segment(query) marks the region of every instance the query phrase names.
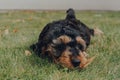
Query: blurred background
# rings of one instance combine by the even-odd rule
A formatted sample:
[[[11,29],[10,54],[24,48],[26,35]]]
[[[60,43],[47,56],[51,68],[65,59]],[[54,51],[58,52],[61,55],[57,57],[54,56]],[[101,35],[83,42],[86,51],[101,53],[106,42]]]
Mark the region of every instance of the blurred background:
[[[120,0],[0,0],[0,10],[4,10],[19,9],[29,9],[44,10],[65,10],[69,8],[73,8],[77,10],[118,10],[116,11],[120,10]]]

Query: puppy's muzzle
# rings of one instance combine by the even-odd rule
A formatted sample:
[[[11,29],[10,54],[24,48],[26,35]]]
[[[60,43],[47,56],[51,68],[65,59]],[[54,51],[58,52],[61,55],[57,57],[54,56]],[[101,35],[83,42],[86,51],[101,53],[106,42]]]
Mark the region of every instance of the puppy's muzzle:
[[[74,67],[76,67],[80,65],[80,60],[78,59],[74,59],[71,61]]]

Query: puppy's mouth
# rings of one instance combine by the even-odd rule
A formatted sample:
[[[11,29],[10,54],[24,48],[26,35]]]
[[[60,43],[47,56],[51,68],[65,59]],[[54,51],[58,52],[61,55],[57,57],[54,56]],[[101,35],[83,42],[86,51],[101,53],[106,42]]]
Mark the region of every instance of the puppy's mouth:
[[[81,68],[79,69],[86,68],[90,63],[91,65],[91,63],[95,58],[95,56],[91,57],[92,58],[87,58],[85,52],[83,52],[81,53],[77,56],[73,58],[70,57],[66,55],[62,56],[58,59],[58,63],[64,67],[66,67],[70,69],[77,68]]]

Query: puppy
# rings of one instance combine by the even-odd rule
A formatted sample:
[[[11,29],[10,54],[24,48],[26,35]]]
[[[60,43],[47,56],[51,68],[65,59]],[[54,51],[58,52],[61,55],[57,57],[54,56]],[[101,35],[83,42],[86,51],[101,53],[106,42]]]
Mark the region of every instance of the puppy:
[[[56,63],[64,67],[71,68],[69,69],[77,67],[78,68],[84,68],[88,66],[93,60],[96,57],[88,58],[87,57],[86,50],[90,44],[91,36],[95,35],[96,31],[93,29],[88,28],[85,24],[80,21],[81,20],[76,19],[75,12],[73,9],[68,9],[66,12],[66,18],[62,20],[54,21],[50,23],[47,24],[42,31],[39,36],[38,42],[30,47],[38,56],[45,56],[50,57],[50,59],[54,61]]]

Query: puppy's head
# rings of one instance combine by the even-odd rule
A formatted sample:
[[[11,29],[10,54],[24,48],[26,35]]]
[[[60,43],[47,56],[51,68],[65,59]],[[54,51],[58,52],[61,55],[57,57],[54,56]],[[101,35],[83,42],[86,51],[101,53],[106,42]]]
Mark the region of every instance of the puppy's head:
[[[86,46],[86,42],[79,36],[78,36],[74,38],[70,38],[72,37],[65,35],[61,35],[63,36],[59,36],[58,38],[52,40],[52,43],[48,44],[47,48],[44,48],[43,46],[44,51],[43,49],[44,52],[42,53],[44,53],[48,52],[50,57],[51,55],[53,59],[56,63],[57,63],[63,66],[63,67],[72,68],[76,67],[80,68],[84,68],[85,67],[89,64],[91,63],[94,58],[87,59],[85,53]]]

